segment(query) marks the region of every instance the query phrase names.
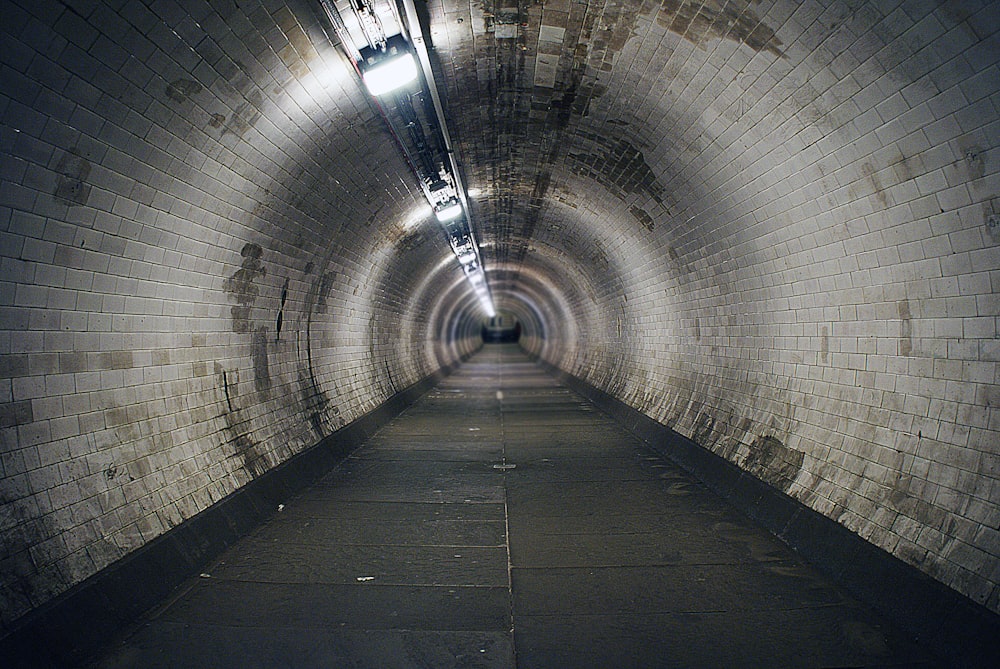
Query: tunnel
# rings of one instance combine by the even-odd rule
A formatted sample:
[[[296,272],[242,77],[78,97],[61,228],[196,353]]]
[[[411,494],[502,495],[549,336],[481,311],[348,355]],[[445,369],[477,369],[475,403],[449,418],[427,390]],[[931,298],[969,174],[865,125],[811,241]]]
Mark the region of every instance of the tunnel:
[[[535,415],[540,447],[593,418],[592,437],[614,423],[646,459],[677,475],[649,494],[707,490],[899,629],[927,666],[996,666],[1000,605],[1000,5],[988,0],[476,0],[2,0],[0,67],[0,663],[7,667],[86,664],[182,589],[205,584],[222,554],[358,464],[403,419],[433,426],[430,409],[462,394],[469,417],[491,409],[482,434],[455,427],[447,438],[511,440],[549,400],[567,423]],[[484,454],[483,471],[512,483],[551,463],[522,450],[519,458]],[[516,591],[512,628],[492,666],[533,666],[528,632],[518,636]],[[372,92],[373,77],[395,55],[407,56],[412,76],[399,90]],[[573,462],[598,480],[614,467],[599,448]],[[671,642],[669,630],[649,627],[633,648]],[[867,627],[853,636],[870,651],[883,641]],[[789,658],[769,666],[820,666]]]

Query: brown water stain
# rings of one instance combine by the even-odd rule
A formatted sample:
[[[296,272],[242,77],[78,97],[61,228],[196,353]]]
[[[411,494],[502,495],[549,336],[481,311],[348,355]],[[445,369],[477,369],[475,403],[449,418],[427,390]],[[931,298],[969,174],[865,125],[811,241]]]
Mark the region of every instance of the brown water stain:
[[[317,314],[326,314],[327,304],[337,277],[337,271],[326,271],[311,284],[307,297],[308,306]]]
[[[260,392],[267,394],[271,386],[271,380],[269,372],[268,341],[267,333],[268,331],[265,326],[260,326],[254,331],[251,352],[251,359],[254,371],[254,379],[255,389]]]
[[[699,412],[694,425],[692,433],[692,440],[704,447],[711,448],[710,438],[712,437],[715,426],[715,419],[707,412]]]
[[[239,460],[240,466],[254,478],[258,477],[267,471],[268,463],[256,441],[250,436],[249,423],[243,416],[243,412],[238,402],[238,393],[239,377],[238,370],[226,370],[220,363],[215,363],[214,367],[219,386],[223,390],[224,408],[222,413],[230,443],[234,449],[233,457]]]
[[[261,92],[255,90],[250,93],[246,101],[239,104],[233,111],[224,127],[224,132],[231,132],[238,135],[242,135],[259,120],[262,114],[260,110],[263,100],[263,96]]]
[[[32,404],[30,400],[17,401],[0,404],[0,429],[14,427],[34,422]]]
[[[984,176],[985,172],[985,153],[981,147],[973,144],[963,148],[963,156],[966,173],[970,180],[978,179]]]
[[[593,179],[621,197],[625,194],[645,194],[662,206],[664,190],[640,149],[627,140],[623,139],[615,140],[605,136],[592,133],[580,133],[580,138],[594,142],[597,150],[591,153],[570,153],[568,157],[571,168],[575,174]]]
[[[183,103],[200,92],[203,88],[199,82],[188,79],[182,78],[174,81],[167,85],[165,92],[168,98],[179,103]]]
[[[698,46],[703,46],[709,39],[729,39],[746,45],[758,52],[766,51],[780,57],[785,57],[781,41],[770,27],[763,23],[751,8],[751,2],[747,0],[709,0],[705,2],[685,0],[662,0],[657,23]]]
[[[301,78],[307,74],[311,63],[318,59],[319,55],[312,42],[303,30],[295,16],[289,8],[283,6],[273,16],[287,39],[288,43],[285,47],[277,51],[277,54],[296,78]]]
[[[322,438],[345,423],[339,416],[340,412],[320,385],[314,371],[312,359],[312,318],[314,314],[326,314],[327,304],[337,276],[337,271],[325,271],[318,277],[311,281],[306,297],[305,352],[305,362],[300,365],[298,376],[302,406],[302,413],[308,417],[310,425],[318,438]],[[309,262],[304,273],[311,274],[315,268],[314,263]]]
[[[908,298],[897,302],[897,310],[901,322],[900,331],[900,337],[898,343],[898,351],[900,356],[908,356],[912,354],[912,316]]]
[[[77,149],[73,148],[66,152],[57,164],[56,171],[58,175],[54,192],[54,196],[57,201],[68,206],[84,205],[88,202],[92,187],[87,182],[91,169],[91,163],[79,153]]]
[[[862,172],[870,183],[874,190],[875,197],[882,206],[884,208],[889,206],[888,197],[884,190],[879,177],[873,166],[869,163],[862,164]]]
[[[756,439],[743,463],[743,467],[754,475],[784,492],[788,491],[801,469],[804,459],[804,453],[786,446],[779,440],[772,436],[763,436]]]
[[[629,211],[644,228],[651,232],[654,230],[655,224],[651,216],[644,210],[642,208],[635,205],[630,205]]]
[[[246,243],[240,252],[243,259],[240,269],[223,282],[223,288],[237,304],[231,307],[232,330],[236,333],[246,333],[251,331],[250,317],[254,303],[260,291],[254,280],[267,274],[260,260],[263,252],[261,246],[255,243]]]

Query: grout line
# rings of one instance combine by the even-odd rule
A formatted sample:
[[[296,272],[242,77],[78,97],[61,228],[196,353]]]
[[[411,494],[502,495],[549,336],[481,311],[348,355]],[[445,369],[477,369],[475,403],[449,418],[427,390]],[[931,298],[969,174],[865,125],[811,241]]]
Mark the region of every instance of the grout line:
[[[504,484],[503,488],[504,496],[504,515],[507,555],[508,594],[510,599],[510,622],[511,646],[513,661],[513,669],[517,668],[517,651],[515,627],[515,620],[511,554],[510,547],[511,537],[508,504],[507,474],[503,473]],[[498,386],[497,397],[499,402],[500,422],[500,432],[502,447],[502,464],[507,465],[506,453],[507,447],[504,423],[503,398],[503,369],[499,351],[497,351],[497,372]]]

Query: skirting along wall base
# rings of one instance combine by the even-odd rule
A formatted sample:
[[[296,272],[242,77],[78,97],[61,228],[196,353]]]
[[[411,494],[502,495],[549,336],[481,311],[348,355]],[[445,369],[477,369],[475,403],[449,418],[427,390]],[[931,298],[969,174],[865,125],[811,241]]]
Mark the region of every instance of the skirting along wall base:
[[[711,489],[779,538],[855,597],[892,618],[901,629],[908,632],[931,651],[956,667],[1000,667],[1000,617],[915,568],[868,542],[835,521],[821,514],[671,429],[590,384],[547,363],[539,361],[552,374],[700,480]]]
[[[0,641],[0,655],[14,667],[66,667],[85,663],[143,614],[167,598],[174,589],[199,573],[229,546],[274,514],[279,505],[327,473],[389,421],[437,384],[457,367],[459,363],[444,368],[391,397],[378,407],[325,438],[312,447],[260,476],[230,495],[24,617],[12,633]]]

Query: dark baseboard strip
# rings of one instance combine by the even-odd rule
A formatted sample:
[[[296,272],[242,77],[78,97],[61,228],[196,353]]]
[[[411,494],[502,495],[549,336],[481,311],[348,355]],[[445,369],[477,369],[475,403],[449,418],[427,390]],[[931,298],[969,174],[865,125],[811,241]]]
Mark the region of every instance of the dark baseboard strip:
[[[821,514],[605,392],[543,361],[538,361],[553,375],[693,475],[760,525],[774,534],[859,600],[892,619],[896,625],[941,659],[942,665],[967,668],[1000,666],[1000,616],[872,544],[833,520]]]
[[[388,399],[383,404],[236,491],[17,621],[12,631],[0,641],[0,667],[62,667],[83,665],[149,610],[161,603],[179,586],[199,573],[227,548],[275,513],[279,505],[326,474],[376,432],[454,370],[458,364],[442,369]]]

